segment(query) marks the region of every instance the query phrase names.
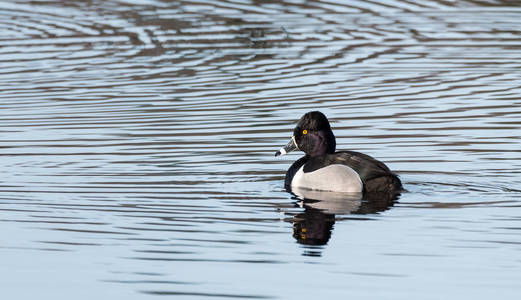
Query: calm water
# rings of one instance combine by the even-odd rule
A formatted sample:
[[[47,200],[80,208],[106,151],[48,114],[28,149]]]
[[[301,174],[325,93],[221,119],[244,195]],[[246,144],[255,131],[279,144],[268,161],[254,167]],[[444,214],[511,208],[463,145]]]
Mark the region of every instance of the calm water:
[[[0,251],[0,285],[4,299],[200,299],[211,298],[286,299],[406,299],[520,299],[521,289],[521,3],[517,1],[484,0],[372,1],[134,1],[0,1],[0,222],[2,229]],[[364,202],[333,198],[323,202],[303,203],[283,190],[284,172],[299,154],[275,158],[273,153],[288,141],[298,117],[310,110],[321,110],[331,119],[339,149],[359,150],[382,160],[399,174],[407,190],[396,202]]]

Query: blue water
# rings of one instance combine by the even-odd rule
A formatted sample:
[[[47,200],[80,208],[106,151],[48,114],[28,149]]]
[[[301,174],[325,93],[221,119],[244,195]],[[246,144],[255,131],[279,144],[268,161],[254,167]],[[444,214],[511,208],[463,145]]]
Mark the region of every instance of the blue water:
[[[319,298],[392,299],[518,299],[521,294],[521,201],[521,118],[521,39],[521,6],[512,1],[424,1],[420,3],[397,1],[203,1],[199,2],[125,1],[18,1],[0,2],[0,157],[3,175],[0,180],[0,280],[4,299],[161,299],[315,299]],[[320,110],[330,118],[339,149],[361,151],[380,159],[399,175],[407,191],[395,201],[374,202],[331,199],[305,204],[284,190],[284,173],[300,153],[275,158],[273,153],[287,142],[300,115],[311,110]]]

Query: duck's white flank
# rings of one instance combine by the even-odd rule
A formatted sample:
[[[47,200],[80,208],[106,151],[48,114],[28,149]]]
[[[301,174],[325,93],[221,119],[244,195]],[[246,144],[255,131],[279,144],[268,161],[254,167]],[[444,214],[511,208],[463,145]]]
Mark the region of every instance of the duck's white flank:
[[[363,191],[363,184],[357,172],[356,172],[351,168],[345,165],[337,164],[333,164],[312,172],[304,173],[303,166],[299,169],[292,180],[291,185],[292,187],[296,187],[316,190],[340,192],[353,193],[359,193]]]

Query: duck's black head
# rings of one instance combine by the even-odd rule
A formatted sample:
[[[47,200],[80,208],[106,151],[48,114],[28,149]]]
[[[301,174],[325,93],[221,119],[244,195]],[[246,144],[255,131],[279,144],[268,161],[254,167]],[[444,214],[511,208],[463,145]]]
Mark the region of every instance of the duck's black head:
[[[335,153],[336,145],[335,137],[332,131],[328,120],[324,114],[318,111],[313,111],[305,114],[302,117],[299,121],[294,130],[294,134],[290,142],[283,148],[276,153],[276,155],[285,154],[297,149],[303,151],[307,155],[312,157]]]

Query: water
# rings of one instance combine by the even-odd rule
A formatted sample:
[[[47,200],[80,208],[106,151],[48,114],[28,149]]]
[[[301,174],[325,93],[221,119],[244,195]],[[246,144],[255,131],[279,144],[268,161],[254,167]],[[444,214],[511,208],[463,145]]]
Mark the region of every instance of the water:
[[[521,128],[521,7],[517,1],[390,1],[130,1],[9,1],[0,3],[0,161],[1,287],[5,299],[108,299],[209,298],[306,299],[351,297],[357,299],[453,299],[520,298],[521,252],[521,157],[519,132]],[[358,150],[380,159],[399,174],[407,191],[396,202],[324,201],[304,205],[283,190],[284,172],[299,154],[275,158],[273,153],[286,143],[298,118],[309,110],[321,110],[331,119],[339,149]]]

